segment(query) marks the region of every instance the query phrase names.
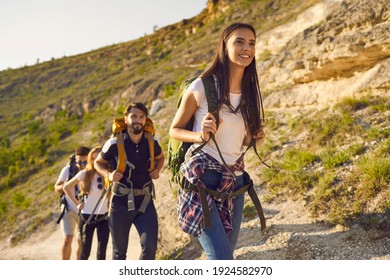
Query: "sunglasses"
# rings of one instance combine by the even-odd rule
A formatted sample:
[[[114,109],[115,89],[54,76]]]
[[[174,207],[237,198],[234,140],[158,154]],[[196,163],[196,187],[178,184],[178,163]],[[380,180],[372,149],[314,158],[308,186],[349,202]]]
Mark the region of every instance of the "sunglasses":
[[[77,161],[76,163],[79,165],[87,165],[88,162],[86,161]]]
[[[103,182],[102,177],[99,176],[97,179],[98,185],[98,189],[100,190],[104,189],[103,188],[102,180]]]

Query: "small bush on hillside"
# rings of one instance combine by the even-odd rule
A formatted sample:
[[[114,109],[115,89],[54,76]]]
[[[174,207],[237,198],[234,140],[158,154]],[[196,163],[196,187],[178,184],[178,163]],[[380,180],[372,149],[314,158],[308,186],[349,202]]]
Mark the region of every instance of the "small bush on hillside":
[[[294,195],[303,195],[308,190],[313,187],[318,180],[318,174],[310,170],[310,166],[319,158],[317,156],[304,150],[298,150],[295,149],[287,151],[280,164],[276,163],[272,163],[273,168],[269,169],[268,168],[264,169],[263,176],[268,185],[269,190],[275,195],[279,195],[287,191]]]
[[[364,109],[365,108],[369,106],[369,100],[367,96],[364,96],[359,98],[351,97],[347,97],[340,101],[335,107],[336,108],[338,108],[345,112],[353,112]]]
[[[320,157],[325,168],[329,169],[341,166],[345,163],[349,162],[350,160],[350,154],[346,151],[335,151],[331,149],[326,149],[320,156]]]
[[[364,157],[359,160],[357,166],[362,175],[362,179],[367,188],[377,191],[381,189],[389,186],[390,178],[390,159],[388,158]]]
[[[20,192],[14,192],[12,195],[12,202],[14,206],[18,208],[22,208],[27,209],[30,204],[30,201]]]
[[[6,215],[8,211],[8,203],[10,203],[4,200],[1,200],[0,203],[0,217],[2,217]]]

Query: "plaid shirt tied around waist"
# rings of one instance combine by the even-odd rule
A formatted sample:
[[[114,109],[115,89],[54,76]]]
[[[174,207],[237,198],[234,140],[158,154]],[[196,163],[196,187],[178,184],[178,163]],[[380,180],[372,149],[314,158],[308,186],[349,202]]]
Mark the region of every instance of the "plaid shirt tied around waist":
[[[189,182],[198,187],[207,188],[200,179],[205,172],[205,170],[215,170],[222,174],[220,184],[215,191],[222,192],[234,192],[236,188],[236,178],[227,169],[224,165],[220,163],[214,158],[201,150],[199,152],[181,165],[180,171]],[[199,193],[195,191],[184,191],[179,188],[179,198],[177,209],[179,216],[179,221],[178,221],[180,229],[187,233],[196,237],[200,235],[203,229],[203,212]],[[215,201],[218,211],[226,233],[229,234],[232,229],[231,218],[233,207],[232,199],[226,199],[222,201],[216,200]],[[242,155],[233,166],[228,166],[233,173],[237,171],[244,171],[244,161]],[[207,200],[211,212],[211,203],[214,198],[209,194],[207,194]]]

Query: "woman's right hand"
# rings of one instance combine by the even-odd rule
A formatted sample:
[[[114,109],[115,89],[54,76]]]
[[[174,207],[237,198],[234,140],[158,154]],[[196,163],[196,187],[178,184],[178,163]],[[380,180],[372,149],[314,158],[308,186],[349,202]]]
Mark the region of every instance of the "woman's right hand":
[[[82,201],[77,204],[77,208],[80,212],[84,207],[84,201],[83,203]]]
[[[201,134],[202,140],[206,142],[208,141],[210,137],[210,133],[215,134],[217,130],[217,126],[216,119],[213,114],[209,112],[204,117],[201,124]]]

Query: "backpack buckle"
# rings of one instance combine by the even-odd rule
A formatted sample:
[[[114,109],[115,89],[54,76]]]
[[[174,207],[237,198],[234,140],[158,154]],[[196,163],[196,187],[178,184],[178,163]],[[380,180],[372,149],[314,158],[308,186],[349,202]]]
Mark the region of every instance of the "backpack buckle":
[[[234,198],[234,193],[232,192],[220,192],[220,193],[217,199],[221,201],[224,201],[225,200]]]

